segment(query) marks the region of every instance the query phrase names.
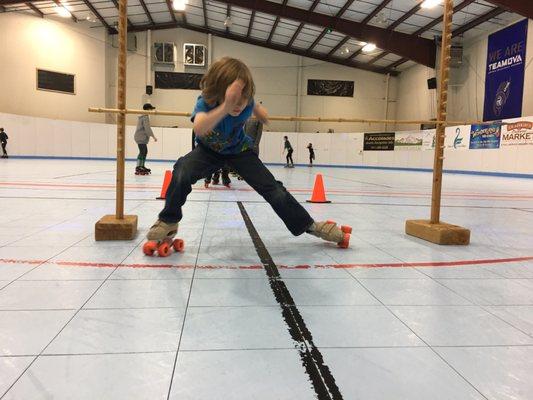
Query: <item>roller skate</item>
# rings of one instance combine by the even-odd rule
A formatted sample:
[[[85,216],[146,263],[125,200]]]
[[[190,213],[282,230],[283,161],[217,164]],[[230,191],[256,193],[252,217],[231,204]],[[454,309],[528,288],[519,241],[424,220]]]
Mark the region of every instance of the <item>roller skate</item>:
[[[147,174],[151,174],[151,169],[147,168],[143,166],[143,167],[140,168]]]
[[[352,232],[352,227],[348,226],[337,226],[336,222],[328,220],[324,222],[314,222],[311,226],[308,232],[309,233],[322,239],[327,241],[334,242],[341,248],[348,248],[349,246],[350,236]]]
[[[144,171],[142,167],[138,166],[137,166],[135,170],[135,175],[148,175],[148,172]]]
[[[145,255],[152,256],[156,253],[160,257],[165,257],[169,256],[171,252],[171,248],[173,248],[175,252],[183,252],[185,245],[183,239],[174,239],[177,233],[178,227],[178,223],[166,223],[157,219],[155,224],[152,226],[147,234],[148,241],[143,245],[143,251]]]

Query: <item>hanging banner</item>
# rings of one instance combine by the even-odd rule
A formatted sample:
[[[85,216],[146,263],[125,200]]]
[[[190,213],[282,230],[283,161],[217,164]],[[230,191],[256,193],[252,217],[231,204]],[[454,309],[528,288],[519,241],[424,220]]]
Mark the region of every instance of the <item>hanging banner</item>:
[[[504,121],[508,123],[502,127],[502,131],[501,146],[510,146],[529,145],[533,145],[533,118],[525,118],[521,119],[517,119],[509,121]]]
[[[526,19],[490,35],[488,39],[487,64],[485,84],[484,115],[484,121],[489,121],[507,118],[521,117],[524,82],[524,75],[526,59],[526,53],[528,20]]]
[[[446,149],[455,150],[468,150],[469,146],[471,127],[470,125],[463,125],[461,126],[454,126],[446,127],[445,132],[445,145]]]
[[[430,130],[426,130],[422,131],[422,139],[423,141],[422,146],[422,150],[434,150],[436,141],[436,129],[428,129]]]
[[[501,131],[501,125],[497,124],[492,125],[471,125],[470,144],[469,149],[497,149],[500,147]]]
[[[423,142],[423,138],[422,131],[408,131],[406,132],[396,132],[395,137],[394,146],[395,150],[421,150]]]
[[[363,151],[393,151],[395,142],[394,140],[395,136],[394,132],[389,133],[364,133],[364,144]]]

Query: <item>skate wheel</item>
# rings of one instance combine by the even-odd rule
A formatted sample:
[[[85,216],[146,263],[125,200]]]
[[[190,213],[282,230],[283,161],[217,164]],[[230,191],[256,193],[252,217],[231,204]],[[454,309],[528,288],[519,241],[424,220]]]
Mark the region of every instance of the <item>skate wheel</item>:
[[[159,258],[160,257],[167,257],[170,253],[171,250],[170,247],[169,243],[165,242],[161,244],[160,244],[157,250]]]
[[[173,247],[176,252],[181,252],[184,250],[185,244],[183,240],[181,239],[177,239],[173,241]]]
[[[352,233],[352,227],[350,226],[343,226],[345,225],[341,226],[341,228],[342,232],[350,234]]]
[[[327,220],[326,223],[331,224],[337,225],[336,224],[336,222],[331,220]]]
[[[152,241],[147,241],[143,246],[143,252],[144,254],[149,256],[153,256],[157,248],[157,243]]]
[[[347,248],[349,247],[350,235],[349,233],[344,233],[344,239],[340,242],[338,243],[338,247],[343,248]]]

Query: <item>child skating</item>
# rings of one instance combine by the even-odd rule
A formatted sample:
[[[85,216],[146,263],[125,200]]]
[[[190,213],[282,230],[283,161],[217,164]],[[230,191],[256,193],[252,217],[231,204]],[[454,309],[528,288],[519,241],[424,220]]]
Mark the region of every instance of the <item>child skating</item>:
[[[1,158],[8,158],[8,154],[6,148],[9,137],[8,136],[4,130],[4,128],[0,128],[0,141],[2,149],[3,154],[2,154]]]
[[[227,164],[232,168],[256,191],[268,202],[294,236],[308,233],[347,249],[349,244],[351,227],[338,227],[333,221],[315,222],[308,213],[262,163],[252,148],[251,138],[244,134],[243,128],[246,121],[252,114],[263,123],[268,123],[267,112],[263,107],[254,103],[255,86],[250,72],[247,66],[239,60],[226,57],[212,64],[201,82],[202,93],[198,99],[191,118],[198,146],[188,154],[178,159],[174,166],[171,182],[167,191],[165,205],[158,218],[147,234],[148,241],[143,248],[145,253],[151,255],[156,251],[161,255],[168,255],[171,243],[178,230],[178,224],[182,217],[182,208],[188,195],[192,190],[192,185]]]
[[[225,187],[230,188],[231,180],[229,176],[229,174],[230,170],[228,166],[225,166],[219,170],[217,170],[214,174],[210,175],[207,176],[204,181],[204,188],[208,188],[211,183],[214,185],[219,185],[220,181],[220,177],[222,177],[222,183]]]
[[[287,136],[284,136],[284,148],[283,152],[287,151],[286,160],[286,168],[294,168],[294,163],[292,158],[293,150],[291,143],[289,141]]]
[[[313,149],[312,143],[309,143],[307,147],[307,148],[309,152],[309,166],[312,167],[313,165],[313,161],[315,158],[314,147]]]
[[[134,139],[137,144],[139,149],[139,153],[137,159],[137,165],[135,171],[135,175],[147,175],[151,173],[151,170],[145,166],[146,159],[148,151],[147,146],[151,136],[157,143],[157,139],[153,133],[151,128],[148,114],[139,116],[136,129],[134,136]],[[143,110],[151,110],[156,109],[151,104],[147,103],[143,105]]]

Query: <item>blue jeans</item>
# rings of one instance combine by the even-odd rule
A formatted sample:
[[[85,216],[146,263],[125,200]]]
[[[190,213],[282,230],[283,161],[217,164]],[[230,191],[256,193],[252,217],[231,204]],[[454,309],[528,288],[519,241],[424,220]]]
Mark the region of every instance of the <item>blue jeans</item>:
[[[251,149],[235,155],[224,155],[214,152],[202,145],[198,145],[195,149],[186,155],[178,159],[174,166],[171,182],[167,190],[165,206],[159,215],[159,219],[168,223],[175,223],[182,219],[182,207],[192,189],[193,184],[220,169],[226,164],[236,171],[246,182],[268,202],[276,213],[282,220],[293,235],[299,235],[307,231],[314,221],[309,214],[286,189],[281,182],[277,181],[271,173]]]

